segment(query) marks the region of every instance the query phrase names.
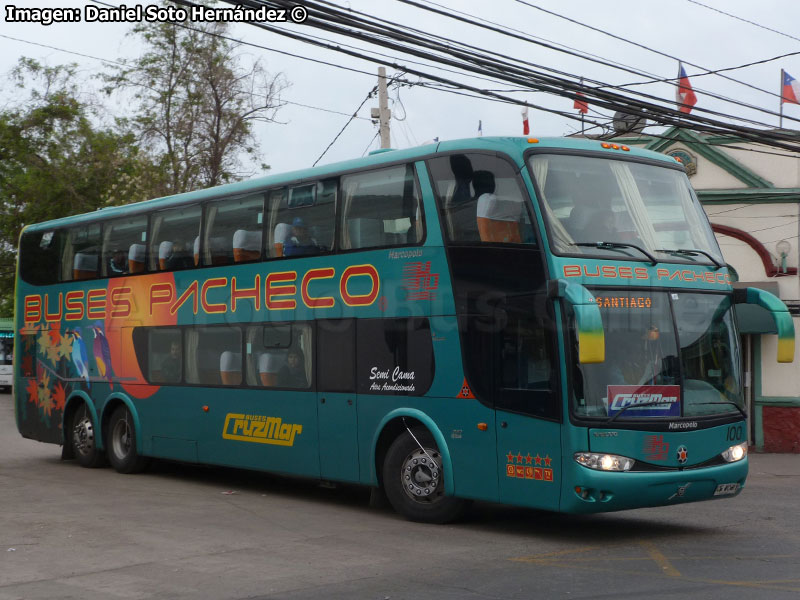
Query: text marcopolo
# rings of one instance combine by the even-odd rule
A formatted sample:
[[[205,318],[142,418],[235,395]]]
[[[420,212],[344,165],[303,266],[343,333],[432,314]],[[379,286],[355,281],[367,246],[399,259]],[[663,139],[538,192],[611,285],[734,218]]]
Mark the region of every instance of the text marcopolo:
[[[7,5],[5,9],[5,21],[11,23],[15,22],[36,23],[43,25],[50,25],[57,23],[86,21],[91,23],[100,22],[177,22],[183,21],[208,22],[216,21],[231,22],[304,22],[307,17],[307,10],[301,6],[295,6],[288,10],[263,7],[257,8],[217,8],[198,6],[187,9],[173,6],[143,5],[139,4],[128,6],[123,4],[118,7],[109,8],[95,5],[85,5],[83,9],[77,8],[36,8]]]

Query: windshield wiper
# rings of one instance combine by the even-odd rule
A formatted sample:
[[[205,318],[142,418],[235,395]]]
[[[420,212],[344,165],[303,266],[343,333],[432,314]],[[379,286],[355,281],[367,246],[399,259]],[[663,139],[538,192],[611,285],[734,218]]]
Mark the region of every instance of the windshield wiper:
[[[692,256],[700,254],[708,258],[715,266],[715,270],[720,269],[723,265],[716,260],[711,254],[705,251],[698,249],[656,249],[657,252],[663,252],[672,254],[676,254],[688,256]]]
[[[656,405],[663,405],[668,403],[662,399],[655,400],[651,400],[647,402],[635,404],[631,404],[623,408],[612,417],[608,419],[607,423],[610,423],[617,419],[619,416],[629,409],[633,408],[637,408]]]
[[[651,253],[637,245],[626,243],[616,242],[600,241],[598,242],[578,242],[573,244],[577,246],[588,247],[594,247],[600,249],[634,248],[647,257],[654,267],[659,262]]]
[[[747,419],[747,413],[736,403],[732,401],[717,401],[713,402],[692,403],[692,405],[727,405],[727,404],[735,406],[745,419]]]

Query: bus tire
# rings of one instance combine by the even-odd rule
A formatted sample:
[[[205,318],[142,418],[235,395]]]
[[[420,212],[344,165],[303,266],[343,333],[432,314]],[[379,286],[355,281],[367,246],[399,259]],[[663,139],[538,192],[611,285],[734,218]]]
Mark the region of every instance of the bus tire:
[[[105,465],[105,455],[97,446],[97,429],[85,402],[71,415],[69,431],[69,442],[71,449],[71,453],[80,465],[87,468],[97,468]]]
[[[462,514],[467,504],[465,500],[445,495],[442,457],[431,434],[426,429],[416,428],[412,430],[413,436],[406,430],[394,440],[386,453],[382,474],[382,481],[388,500],[397,512],[411,521],[443,524],[454,520]]]
[[[114,410],[108,424],[108,430],[107,449],[109,462],[118,473],[131,474],[142,471],[147,465],[148,459],[138,454],[136,443],[136,431],[131,413],[125,405],[120,405]]]

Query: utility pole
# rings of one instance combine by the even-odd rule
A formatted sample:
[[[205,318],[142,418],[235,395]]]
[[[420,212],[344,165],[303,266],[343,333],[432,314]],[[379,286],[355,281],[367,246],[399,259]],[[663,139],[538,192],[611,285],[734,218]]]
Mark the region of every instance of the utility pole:
[[[373,120],[377,120],[379,124],[379,130],[381,141],[381,148],[391,148],[389,120],[390,122],[391,112],[388,106],[388,94],[386,78],[386,71],[384,67],[379,67],[378,72],[378,90],[379,108],[371,108],[371,116]]]

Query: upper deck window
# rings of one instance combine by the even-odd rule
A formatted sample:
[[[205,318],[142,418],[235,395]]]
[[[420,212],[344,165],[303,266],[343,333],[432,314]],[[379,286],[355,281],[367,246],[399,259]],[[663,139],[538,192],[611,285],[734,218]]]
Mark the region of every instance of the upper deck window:
[[[448,241],[453,242],[535,244],[535,237],[531,225],[529,201],[515,169],[509,161],[494,155],[467,153],[446,156],[429,160],[428,165],[432,178]]]
[[[195,241],[200,234],[202,208],[198,205],[160,211],[155,213],[152,219],[152,230],[149,259],[149,267],[151,271],[177,270],[194,267],[196,264],[193,256]]]
[[[413,164],[399,166],[359,173],[342,177],[344,225],[341,231],[340,248],[345,249],[414,245],[422,241],[424,233],[420,196],[416,183]]]
[[[548,224],[553,252],[569,254],[580,253],[618,257],[642,258],[642,253],[633,247],[597,248],[597,242],[626,244],[639,247],[661,259],[672,257],[692,261],[706,262],[708,258],[703,253],[711,254],[719,263],[724,261],[707,219],[684,174],[677,170],[649,164],[582,156],[551,154],[534,154],[527,160],[541,196],[542,209]],[[675,253],[679,250],[701,250],[697,254]]]
[[[264,199],[263,193],[237,198],[228,198],[207,204],[206,223],[204,238],[202,265],[221,265],[258,260],[262,257],[262,242]],[[195,238],[193,254],[195,264],[200,264],[200,237]]]
[[[271,191],[268,197],[268,214],[267,231],[268,235],[267,252],[270,257],[314,255],[329,251],[333,247],[337,181],[333,179]]]

